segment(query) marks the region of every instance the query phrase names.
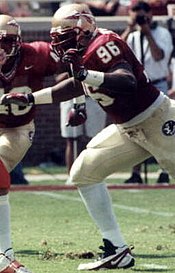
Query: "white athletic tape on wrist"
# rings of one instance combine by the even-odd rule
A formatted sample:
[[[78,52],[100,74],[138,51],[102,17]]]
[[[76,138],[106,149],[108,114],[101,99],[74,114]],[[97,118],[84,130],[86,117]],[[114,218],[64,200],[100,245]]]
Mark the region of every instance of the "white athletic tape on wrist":
[[[73,101],[74,104],[81,104],[85,103],[85,95],[81,95],[81,96],[74,98]]]
[[[45,88],[39,91],[33,93],[35,104],[51,104],[53,102],[52,95],[52,88],[50,87],[46,88]]]
[[[83,82],[92,86],[94,86],[99,87],[104,81],[104,73],[102,72],[90,70],[88,70],[88,73],[85,80]]]

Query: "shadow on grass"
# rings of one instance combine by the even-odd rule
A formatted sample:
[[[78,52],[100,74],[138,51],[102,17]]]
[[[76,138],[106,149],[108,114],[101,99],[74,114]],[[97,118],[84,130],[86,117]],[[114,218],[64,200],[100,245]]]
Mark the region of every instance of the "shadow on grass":
[[[81,252],[72,252],[62,253],[58,253],[54,251],[49,249],[45,249],[45,250],[38,251],[34,250],[20,250],[15,252],[15,254],[23,256],[37,256],[41,258],[41,259],[48,260],[55,259],[60,257],[64,257],[70,259],[90,259],[94,258],[94,254],[93,253],[89,251]]]
[[[32,256],[37,255],[41,254],[40,253],[39,251],[35,250],[17,250],[19,251],[15,251],[15,254],[25,256],[25,255],[29,256],[27,255],[31,256],[34,255]]]

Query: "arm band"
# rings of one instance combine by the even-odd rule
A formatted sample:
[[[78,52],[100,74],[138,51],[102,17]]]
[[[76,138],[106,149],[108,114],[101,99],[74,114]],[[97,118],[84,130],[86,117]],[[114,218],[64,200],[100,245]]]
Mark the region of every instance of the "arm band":
[[[85,95],[81,95],[81,96],[74,98],[73,101],[74,104],[81,104],[85,103]]]
[[[104,73],[102,72],[94,71],[92,70],[88,70],[88,73],[84,81],[83,82],[91,86],[99,87],[102,83],[103,85],[104,79]]]
[[[39,104],[49,104],[53,103],[52,94],[52,88],[50,87],[42,89],[41,90],[33,93],[34,101],[36,105]]]

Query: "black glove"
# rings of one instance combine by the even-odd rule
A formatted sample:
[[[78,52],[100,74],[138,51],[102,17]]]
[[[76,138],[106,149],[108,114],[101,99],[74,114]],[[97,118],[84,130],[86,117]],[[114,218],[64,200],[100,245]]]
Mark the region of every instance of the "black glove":
[[[19,106],[24,106],[22,107],[28,106],[34,104],[34,98],[32,94],[30,93],[31,94],[15,93],[7,93],[9,94],[4,94],[0,99],[0,104],[3,105],[15,104]]]
[[[74,78],[80,81],[83,81],[86,77],[88,72],[85,68],[83,64],[82,59],[78,51],[79,50],[73,49],[68,49],[64,54],[62,58],[62,62],[66,64],[69,64],[73,67],[71,68]]]
[[[86,106],[85,103],[81,103],[83,104],[74,104],[74,107],[69,111],[68,116],[67,122],[66,126],[70,126],[74,127],[82,124],[85,123],[85,122],[87,118],[86,110]]]

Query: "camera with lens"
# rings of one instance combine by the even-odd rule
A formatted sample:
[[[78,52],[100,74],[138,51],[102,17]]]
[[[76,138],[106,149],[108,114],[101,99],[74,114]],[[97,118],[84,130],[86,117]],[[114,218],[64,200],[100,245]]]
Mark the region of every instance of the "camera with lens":
[[[148,22],[148,18],[144,15],[137,15],[136,18],[136,22],[138,25],[142,25],[147,23]]]

